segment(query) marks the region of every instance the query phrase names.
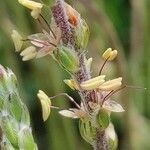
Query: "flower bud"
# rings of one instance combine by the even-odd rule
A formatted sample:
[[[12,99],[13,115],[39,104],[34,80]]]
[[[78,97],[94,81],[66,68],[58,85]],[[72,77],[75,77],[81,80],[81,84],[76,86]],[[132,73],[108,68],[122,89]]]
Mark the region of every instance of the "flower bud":
[[[31,130],[30,128],[25,126],[26,127],[21,127],[23,128],[19,131],[18,136],[18,141],[19,149],[24,150],[36,150],[37,147],[35,143],[34,142],[34,141]]]
[[[109,149],[116,150],[117,149],[118,141],[117,136],[115,132],[114,127],[112,123],[111,122],[107,128],[106,127],[105,133],[107,137],[108,143],[108,145]]]
[[[15,93],[11,93],[9,96],[9,100],[8,107],[11,114],[19,123],[21,121],[22,111],[21,101],[17,94]]]
[[[125,111],[121,105],[116,102],[112,100],[109,101],[108,99],[107,101],[105,101],[102,107],[106,110],[112,112],[124,112]]]
[[[49,116],[51,111],[50,106],[51,108],[51,101],[49,97],[41,90],[40,89],[37,95],[41,103],[42,108],[42,112],[43,120],[46,121],[47,120]]]
[[[58,51],[57,56],[55,56],[59,59],[58,60],[63,67],[65,67],[66,70],[72,73],[76,72],[79,68],[79,61],[77,55],[72,49],[62,46]]]
[[[86,20],[80,19],[80,23],[78,25],[75,29],[75,43],[78,47],[80,49],[85,49],[88,43],[89,39],[90,31],[89,33],[89,28],[86,22],[84,21]]]
[[[30,126],[30,117],[29,112],[26,106],[24,105],[22,105],[22,112],[21,119],[21,123],[26,125],[29,126]]]
[[[1,126],[4,133],[4,134],[10,142],[14,147],[18,147],[18,141],[17,130],[16,126],[17,128],[16,121],[12,118],[11,117],[11,116],[6,115],[2,117]]]
[[[11,36],[14,43],[15,48],[16,52],[19,52],[21,49],[23,44],[22,37],[16,30],[13,30]]]
[[[8,141],[10,140],[4,139],[3,140],[1,143],[1,150],[15,150],[11,143]]]
[[[107,58],[110,62],[111,61],[116,58],[118,52],[116,51],[118,50],[112,50],[112,48],[108,48],[103,54],[102,56],[104,60],[105,59],[106,60]]]

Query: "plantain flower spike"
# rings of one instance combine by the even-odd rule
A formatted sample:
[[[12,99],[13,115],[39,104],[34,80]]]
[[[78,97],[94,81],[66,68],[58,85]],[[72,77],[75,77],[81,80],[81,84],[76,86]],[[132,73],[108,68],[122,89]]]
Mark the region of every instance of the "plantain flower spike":
[[[13,30],[11,36],[14,43],[15,48],[16,52],[19,52],[21,49],[23,44],[22,37],[16,30]]]
[[[103,59],[111,61],[115,59],[118,53],[118,51],[116,50],[112,50],[112,48],[108,48],[103,54],[103,56],[102,54]]]
[[[49,97],[41,90],[40,89],[37,95],[37,96],[39,99],[41,103],[42,109],[42,116],[44,121],[46,121],[48,118],[50,114],[51,110],[50,107],[51,109],[51,101]]]
[[[115,90],[121,87],[122,83],[122,77],[120,77],[118,78],[104,82],[103,84],[99,86],[99,89],[104,91],[108,91]]]
[[[39,16],[41,12],[41,10],[43,6],[43,4],[30,0],[18,0],[19,3],[24,6],[31,10],[31,16],[35,19],[37,19]]]

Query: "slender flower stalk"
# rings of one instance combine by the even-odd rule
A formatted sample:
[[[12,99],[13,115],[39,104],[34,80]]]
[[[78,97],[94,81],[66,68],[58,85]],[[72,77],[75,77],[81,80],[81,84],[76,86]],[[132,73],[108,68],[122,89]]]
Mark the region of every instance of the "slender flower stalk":
[[[80,96],[81,100],[79,104],[70,96],[65,93],[62,93],[52,97],[47,96],[41,89],[37,95],[40,100],[41,106],[42,106],[43,120],[46,121],[50,115],[51,109],[57,109],[60,115],[70,118],[75,119],[79,119],[79,128],[81,136],[89,143],[93,146],[94,150],[112,150],[117,149],[117,138],[112,124],[110,120],[110,116],[111,112],[123,112],[124,110],[121,105],[111,99],[112,95],[116,93],[124,87],[122,84],[122,77],[117,78],[110,80],[106,80],[107,75],[102,75],[103,68],[104,68],[107,61],[113,61],[117,56],[118,51],[110,48],[105,51],[102,56],[104,62],[101,67],[98,76],[93,78],[91,75],[91,65],[93,58],[86,59],[86,53],[85,49],[88,43],[89,35],[89,30],[88,26],[85,21],[77,11],[69,5],[62,0],[55,0],[55,4],[51,7],[52,15],[50,27],[47,20],[42,16],[42,12],[43,4],[27,0],[19,0],[20,3],[31,10],[31,16],[35,19],[40,20],[41,25],[43,20],[48,26],[50,31],[43,28],[42,31],[44,32],[31,35],[26,38],[22,38],[18,33],[13,31],[12,36],[17,52],[20,52],[22,44],[26,42],[30,42],[31,46],[22,51],[20,54],[23,58],[23,62],[31,59],[36,58],[42,57],[49,54],[56,60],[61,67],[69,73],[71,79],[67,79],[63,81],[73,90],[76,90]],[[58,96],[64,96],[76,106],[73,108],[64,109],[58,106],[53,106],[52,103],[53,99]]]

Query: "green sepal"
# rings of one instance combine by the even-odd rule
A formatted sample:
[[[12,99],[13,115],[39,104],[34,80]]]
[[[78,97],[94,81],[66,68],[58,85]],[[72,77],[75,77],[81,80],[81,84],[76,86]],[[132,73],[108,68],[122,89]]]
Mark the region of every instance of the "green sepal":
[[[25,124],[29,126],[30,126],[30,117],[29,112],[27,108],[23,103],[22,105],[22,110],[21,123]]]
[[[96,117],[97,118],[97,122],[101,130],[105,130],[109,125],[110,121],[110,117],[107,111],[103,110],[100,110]]]
[[[18,94],[16,93],[12,93],[9,95],[8,106],[9,110],[12,116],[19,122],[21,121],[22,111],[21,104],[21,100]]]
[[[85,141],[91,144],[93,143],[96,133],[96,129],[93,125],[92,127],[92,124],[90,120],[82,121],[84,120],[79,120],[79,130],[82,137]]]
[[[24,150],[36,150],[37,148],[36,143],[35,145],[31,130],[29,127],[22,127],[22,128],[18,134],[18,138],[19,136],[18,141],[19,149]]]
[[[56,55],[56,59],[57,58],[59,63],[68,71],[72,73],[76,72],[79,68],[79,61],[76,53],[70,48],[64,46],[60,46],[62,47],[59,47],[59,49]]]
[[[86,22],[84,21],[86,20],[81,19],[80,23],[75,30],[75,43],[78,47],[80,49],[85,49],[88,43],[89,39],[90,31],[89,33],[89,28]]]
[[[6,115],[8,116],[3,116],[1,122],[2,132],[3,130],[4,134],[6,137],[10,142],[13,146],[13,147],[18,148],[18,137],[17,135],[18,127],[15,120],[10,116]]]
[[[15,149],[12,145],[7,138],[4,138],[0,145],[1,145],[1,150],[15,150]]]

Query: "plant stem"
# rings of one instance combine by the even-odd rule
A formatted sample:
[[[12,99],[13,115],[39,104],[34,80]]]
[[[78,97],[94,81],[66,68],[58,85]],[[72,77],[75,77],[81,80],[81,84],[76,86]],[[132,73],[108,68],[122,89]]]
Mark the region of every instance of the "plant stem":
[[[106,131],[101,131],[98,129],[96,134],[96,138],[94,144],[93,142],[93,146],[94,150],[108,150],[108,146],[106,137],[105,132]]]

